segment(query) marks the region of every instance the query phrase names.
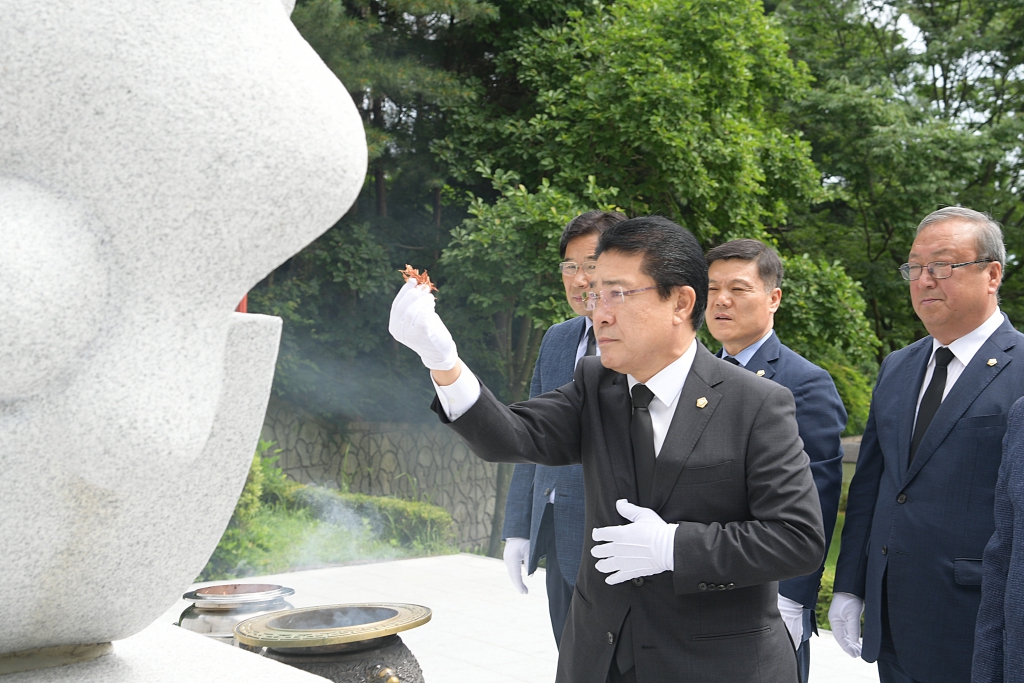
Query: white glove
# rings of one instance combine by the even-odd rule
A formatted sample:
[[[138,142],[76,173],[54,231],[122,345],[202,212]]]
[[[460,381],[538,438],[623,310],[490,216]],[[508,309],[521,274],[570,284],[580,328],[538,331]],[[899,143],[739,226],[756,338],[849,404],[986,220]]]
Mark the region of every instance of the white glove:
[[[417,286],[415,279],[410,279],[399,291],[392,305],[389,322],[389,331],[396,340],[416,352],[426,367],[432,370],[449,370],[455,367],[458,362],[457,349],[449,331],[434,310],[435,301],[427,285]]]
[[[778,595],[778,609],[794,644],[794,648],[799,648],[803,638],[803,616],[804,608],[802,604],[781,595]]]
[[[864,607],[864,600],[852,594],[840,592],[834,594],[828,615],[829,620],[835,640],[846,653],[855,659],[861,655],[862,647],[860,636],[861,624],[861,617]]]
[[[674,570],[674,537],[678,524],[668,524],[653,510],[632,504],[623,498],[615,502],[618,513],[632,523],[624,525],[595,528],[592,533],[593,540],[610,542],[592,547],[591,553],[595,558],[606,558],[596,562],[596,570],[609,574],[605,582],[612,585],[636,578]]]
[[[507,571],[514,586],[519,593],[524,594],[528,593],[528,589],[522,578],[522,566],[529,567],[530,547],[530,539],[512,537],[505,540],[503,556]]]

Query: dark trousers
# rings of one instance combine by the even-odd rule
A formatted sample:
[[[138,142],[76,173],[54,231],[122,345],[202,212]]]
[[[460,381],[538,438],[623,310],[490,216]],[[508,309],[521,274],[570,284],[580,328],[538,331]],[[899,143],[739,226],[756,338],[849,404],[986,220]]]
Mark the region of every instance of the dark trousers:
[[[914,679],[906,672],[901,664],[893,642],[889,620],[889,615],[887,593],[887,575],[883,575],[881,614],[881,620],[882,630],[879,656],[877,662],[880,683],[921,683]]]
[[[556,643],[559,646],[573,593],[573,584],[566,580],[561,571],[558,562],[555,539],[553,512],[554,505],[548,503],[545,507],[537,539],[539,555],[546,556],[546,584],[549,606],[549,614]]]
[[[810,659],[809,643],[809,639],[814,627],[814,611],[805,608],[803,623],[804,631],[803,635],[804,639],[796,651],[799,681],[801,683],[808,683]]]

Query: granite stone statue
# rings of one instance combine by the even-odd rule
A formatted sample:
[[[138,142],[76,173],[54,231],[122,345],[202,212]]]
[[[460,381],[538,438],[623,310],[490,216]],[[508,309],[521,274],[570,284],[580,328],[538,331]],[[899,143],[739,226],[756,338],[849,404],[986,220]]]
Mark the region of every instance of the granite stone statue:
[[[181,0],[127,4],[113,0],[5,0],[0,7],[0,569],[5,594],[0,604],[0,653],[105,643],[135,634],[163,613],[198,574],[221,536],[244,482],[262,422],[276,359],[281,320],[232,312],[243,295],[264,276],[334,224],[354,201],[366,173],[366,143],[361,121],[348,93],[292,26],[288,0]]]

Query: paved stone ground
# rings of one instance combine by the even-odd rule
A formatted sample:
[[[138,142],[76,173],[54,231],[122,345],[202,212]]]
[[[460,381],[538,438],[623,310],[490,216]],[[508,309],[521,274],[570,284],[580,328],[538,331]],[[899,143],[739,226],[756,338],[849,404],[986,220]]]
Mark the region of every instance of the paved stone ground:
[[[548,619],[543,570],[528,578],[529,594],[521,595],[513,590],[501,560],[466,554],[345,566],[244,579],[248,582],[265,582],[286,585],[296,590],[290,601],[295,607],[371,601],[407,602],[424,605],[433,609],[432,622],[402,634],[402,638],[419,660],[427,683],[551,683],[554,679],[557,655]],[[812,640],[811,683],[855,683],[878,680],[875,666],[846,656],[826,632]],[[174,621],[188,603],[182,600],[164,615],[167,622]]]

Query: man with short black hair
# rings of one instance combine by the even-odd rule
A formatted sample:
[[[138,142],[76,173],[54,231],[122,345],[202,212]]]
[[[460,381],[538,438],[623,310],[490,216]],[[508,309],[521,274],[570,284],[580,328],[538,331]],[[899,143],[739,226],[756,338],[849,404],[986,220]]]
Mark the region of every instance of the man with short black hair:
[[[580,564],[584,540],[584,488],[582,466],[551,467],[531,464],[517,464],[508,491],[503,532],[506,543],[503,556],[513,585],[522,593],[528,592],[522,578],[522,566],[526,566],[530,575],[534,572],[541,557],[546,557],[545,579],[549,606],[549,615],[557,645],[560,641]],[[590,316],[585,303],[592,272],[596,265],[596,250],[599,236],[610,227],[626,219],[622,213],[594,210],[581,214],[567,224],[560,238],[559,250],[562,261],[559,265],[567,301],[577,317],[552,326],[545,334],[535,366],[530,392],[531,397],[553,390],[571,381],[576,365],[583,356],[599,354]]]
[[[836,522],[843,476],[841,436],[846,424],[847,414],[833,381],[828,373],[783,345],[774,330],[774,318],[782,300],[783,263],[774,250],[756,239],[738,239],[711,249],[706,256],[709,269],[709,298],[706,321],[713,337],[724,345],[719,356],[764,378],[777,382],[792,392],[796,406],[796,417],[804,450],[809,457],[821,507],[827,550]],[[801,681],[807,683],[809,672],[809,637],[816,629],[814,613],[824,562],[816,571],[808,575],[780,582],[778,606],[797,648]]]
[[[792,683],[798,675],[792,645],[777,608],[777,581],[813,572],[821,562],[825,542],[816,490],[799,439],[792,396],[787,389],[715,359],[694,337],[702,322],[707,295],[707,275],[702,250],[691,233],[662,217],[642,217],[620,222],[601,235],[588,299],[602,356],[582,358],[571,383],[522,403],[504,407],[463,364],[426,288],[406,283],[393,303],[389,329],[396,339],[416,351],[430,371],[438,394],[433,408],[485,461],[527,461],[553,466],[583,464],[586,498],[586,547],[559,652],[557,683],[675,683],[679,681]]]
[[[877,662],[881,683],[967,683],[970,679],[976,620],[981,597],[983,551],[994,529],[993,502],[1009,408],[1024,392],[1024,337],[998,309],[998,291],[1006,258],[1000,226],[985,214],[962,207],[946,207],[921,220],[907,260],[898,270],[909,286],[910,301],[930,335],[887,356],[880,368],[854,477],[851,483],[829,617],[835,639],[848,654]],[[864,639],[860,639],[861,614],[864,618]]]

